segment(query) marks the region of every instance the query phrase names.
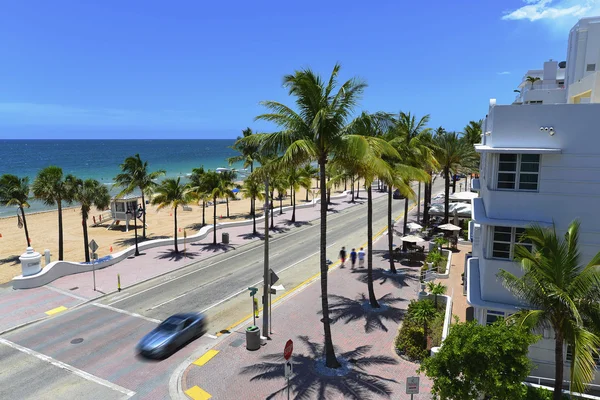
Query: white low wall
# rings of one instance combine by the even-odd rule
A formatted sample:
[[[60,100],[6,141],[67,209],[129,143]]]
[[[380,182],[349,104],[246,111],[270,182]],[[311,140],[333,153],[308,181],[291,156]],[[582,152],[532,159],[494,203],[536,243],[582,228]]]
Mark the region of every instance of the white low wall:
[[[443,341],[445,340],[448,335],[452,317],[452,297],[447,295],[438,295],[438,298],[443,297],[445,300],[445,312],[444,321],[441,340],[442,342],[439,347],[433,347],[431,350],[431,354],[432,356],[438,352],[443,345]],[[431,298],[435,297],[429,294],[425,297],[431,297]]]
[[[65,261],[58,261],[52,262],[46,266],[38,273],[34,275],[24,276],[20,275],[12,279],[13,289],[25,289],[37,287],[45,285],[57,279],[65,276],[79,273],[92,271],[92,269],[102,269],[115,264],[127,258],[135,253],[135,245],[119,252],[102,258],[94,265],[86,263]],[[173,244],[173,238],[146,241],[138,244],[139,251],[147,249]],[[186,243],[196,242],[205,239],[213,229],[215,225],[208,225],[200,229],[198,233],[185,239]],[[244,220],[217,224],[217,230],[225,229],[229,227],[245,226],[253,223],[252,219],[248,220]],[[296,209],[315,207],[314,206],[321,201],[318,198],[308,203],[296,205]],[[331,199],[339,199],[347,197],[349,190],[340,195],[331,197]],[[183,236],[177,238],[178,244],[183,244],[184,240]],[[264,216],[256,218],[257,222],[264,220]],[[285,206],[283,210],[290,210],[293,206]],[[276,211],[276,207],[271,211]]]

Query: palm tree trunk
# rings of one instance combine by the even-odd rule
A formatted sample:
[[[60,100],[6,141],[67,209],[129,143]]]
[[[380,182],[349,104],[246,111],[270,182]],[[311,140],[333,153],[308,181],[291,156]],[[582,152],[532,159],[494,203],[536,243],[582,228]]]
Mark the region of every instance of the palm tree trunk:
[[[270,229],[273,229],[274,225],[274,219],[273,204],[272,204],[274,200],[274,191],[271,191],[270,194],[270,202],[269,207],[271,211],[270,216],[271,220],[271,224]]]
[[[177,239],[177,205],[174,210],[174,243],[175,253],[179,253]],[[135,218],[134,221],[135,223]]]
[[[306,196],[305,201],[308,202],[309,200],[309,188],[306,188]]]
[[[253,235],[256,235],[257,234],[256,225],[256,214],[254,213],[252,214],[253,218]]]
[[[344,178],[344,191],[347,191],[347,178]]]
[[[142,217],[143,219],[143,229],[142,236],[143,240],[146,240],[146,212],[144,212]],[[140,188],[141,191],[142,207],[145,209],[146,204],[145,201],[144,191]],[[135,222],[135,217],[134,220]]]
[[[283,195],[281,194],[279,194],[280,210],[280,214],[278,215],[282,215],[283,213],[282,209],[282,205]]]
[[[217,243],[217,233],[216,235],[217,229],[217,218],[216,220],[217,213],[216,209],[217,205],[217,198],[215,195],[213,201],[214,201],[213,214],[213,244],[216,245]]]
[[[226,204],[227,214],[227,218],[231,217],[230,216],[229,209],[229,200],[228,202],[229,198],[227,196],[226,199]]]
[[[355,180],[354,179],[354,175],[352,175],[351,180],[351,201],[353,204],[355,200],[354,185]]]
[[[444,167],[445,187],[444,209],[444,223],[448,223],[449,213],[449,194],[450,184],[449,169],[448,167]]]
[[[562,333],[558,330],[555,329],[556,334],[555,341],[555,381],[553,395],[553,400],[562,400],[562,391],[564,375],[564,366],[563,351],[564,339]]]
[[[293,209],[291,221],[294,222],[295,222],[295,218],[296,202],[296,192],[292,186],[291,191],[292,205]]]
[[[424,189],[424,199],[423,212],[422,221],[423,225],[427,225],[429,216],[429,209],[428,205],[430,204],[428,197],[429,197],[429,190],[430,190],[429,186],[429,182],[425,182]]]
[[[326,194],[326,190],[321,190],[320,219],[320,267],[322,311],[323,319],[322,319],[324,330],[324,348],[327,368],[338,368],[341,366],[336,357],[332,340],[329,312],[328,299],[328,269],[326,253],[327,241],[327,210],[328,208]],[[320,173],[320,183],[322,188],[326,187],[325,176],[325,171],[326,157],[322,157],[319,161]]]
[[[357,185],[356,196],[357,200],[360,196],[359,197],[360,187],[360,176],[357,180]]]
[[[28,229],[26,221],[26,219],[23,206],[21,206],[19,207],[22,215],[23,224],[26,237],[27,245],[27,247],[30,247],[30,243]]]
[[[85,258],[85,262],[90,262],[89,244],[88,237],[87,223],[88,215],[86,211],[82,209],[82,222],[84,249]]]
[[[204,199],[202,201],[202,226],[205,226],[205,211],[206,203]]]
[[[405,197],[404,212],[403,232],[403,235],[407,235],[408,233],[407,222],[408,224],[408,215],[409,211],[408,207],[409,203],[408,197]]]
[[[392,186],[388,184],[388,249],[389,255],[390,271],[393,273],[397,273],[394,262],[393,246],[393,242],[394,228],[392,216]]]
[[[63,260],[63,230],[62,209],[62,200],[58,199],[57,203],[58,207],[58,240],[59,249],[58,260],[61,261]]]
[[[456,182],[455,175],[456,174],[452,173],[452,183],[453,187],[452,191],[453,195],[456,191]]]
[[[367,189],[368,200],[367,211],[367,231],[367,272],[368,288],[369,298],[370,304],[372,308],[380,308],[374,292],[373,281],[373,218],[372,195],[372,185],[369,185]]]

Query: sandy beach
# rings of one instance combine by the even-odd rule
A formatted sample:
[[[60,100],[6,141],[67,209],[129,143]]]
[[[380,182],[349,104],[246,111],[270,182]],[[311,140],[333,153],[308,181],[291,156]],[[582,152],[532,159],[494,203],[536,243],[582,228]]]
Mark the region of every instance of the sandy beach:
[[[14,277],[22,273],[18,257],[26,251],[24,230],[17,227],[17,217],[0,218],[0,283],[9,282]],[[56,210],[31,214],[26,214],[26,218],[33,249],[43,254],[45,249],[49,249],[52,255],[52,261],[58,260],[58,214]],[[125,231],[124,221],[119,225],[107,230],[112,220],[92,228],[92,217],[107,213],[92,208],[88,222],[88,234],[90,240],[94,239],[100,247],[97,252],[100,258],[113,252],[117,252],[134,244],[134,229],[130,223],[129,233]],[[85,261],[80,208],[63,209],[64,249],[64,261]],[[147,205],[146,226],[147,240],[169,237],[173,237],[174,221],[171,208],[157,211],[156,206]],[[250,218],[250,199],[242,199],[238,194],[238,199],[229,201],[230,218],[227,218],[226,203],[217,204],[217,218],[220,223]],[[189,236],[194,234],[201,228],[202,218],[202,205],[190,204],[191,211],[183,211],[180,207],[177,213],[178,225],[181,229],[177,236],[182,235],[184,228]],[[213,207],[206,207],[205,224],[213,224]],[[303,188],[296,193],[297,205],[305,203],[306,192]],[[262,215],[262,201],[258,201],[257,216]],[[138,223],[138,240],[142,241],[141,223]],[[288,195],[282,202],[283,206],[292,204]],[[332,193],[343,191],[344,187],[342,184],[337,190],[332,189]],[[275,212],[278,212],[279,201],[275,200]],[[361,196],[365,194],[361,186]],[[313,195],[309,192],[309,201]],[[318,197],[318,191],[314,189]]]

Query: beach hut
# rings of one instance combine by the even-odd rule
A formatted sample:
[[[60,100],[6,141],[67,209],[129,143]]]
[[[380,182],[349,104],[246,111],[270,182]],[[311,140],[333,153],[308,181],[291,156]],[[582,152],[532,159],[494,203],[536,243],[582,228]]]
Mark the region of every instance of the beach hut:
[[[129,229],[129,222],[134,216],[139,205],[141,201],[141,196],[132,194],[129,195],[126,195],[112,198],[110,208],[113,221],[107,229],[111,229],[114,225],[119,225],[121,221],[125,221],[127,233]],[[127,214],[127,210],[131,210],[132,214]]]

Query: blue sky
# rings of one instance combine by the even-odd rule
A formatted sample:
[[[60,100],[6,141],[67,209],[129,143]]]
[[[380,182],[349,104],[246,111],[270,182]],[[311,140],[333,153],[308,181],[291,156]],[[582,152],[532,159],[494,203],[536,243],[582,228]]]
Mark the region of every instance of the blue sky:
[[[336,61],[342,64],[342,78],[361,77],[369,84],[358,110],[431,114],[431,125],[459,131],[472,119],[484,117],[490,97],[498,99],[499,104],[512,102],[515,89],[527,69],[540,68],[545,59],[565,60],[568,30],[582,16],[600,15],[600,0],[517,0],[489,1],[471,0],[415,2],[397,1],[285,1],[223,2],[127,0],[89,0],[67,1],[24,0],[4,3],[0,19],[0,82],[0,138],[235,138],[246,125],[265,132],[273,127],[253,121],[264,109],[258,104],[262,99],[293,103],[281,85],[281,76],[307,66],[327,76]]]

